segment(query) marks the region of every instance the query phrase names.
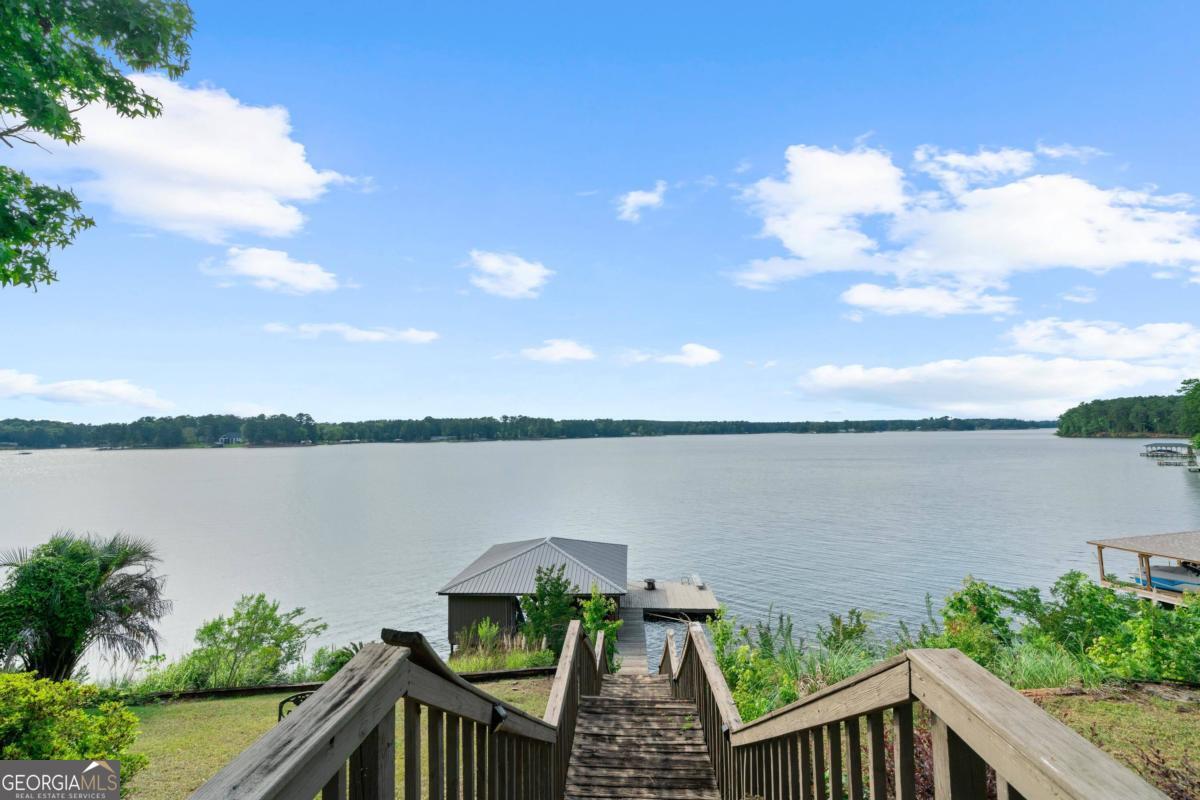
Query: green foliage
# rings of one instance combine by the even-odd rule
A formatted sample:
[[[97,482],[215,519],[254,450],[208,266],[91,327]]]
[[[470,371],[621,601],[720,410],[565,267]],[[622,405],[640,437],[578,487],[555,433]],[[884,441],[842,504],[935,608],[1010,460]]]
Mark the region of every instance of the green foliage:
[[[322,646],[315,651],[309,664],[299,666],[291,676],[292,682],[316,682],[329,680],[342,668],[349,663],[362,647],[362,642],[355,642],[337,648]]]
[[[9,571],[0,595],[0,645],[7,661],[17,661],[40,677],[61,680],[71,677],[86,650],[96,645],[103,653],[141,660],[149,646],[157,648],[159,638],[154,626],[172,607],[162,596],[165,579],[154,573],[158,559],[151,543],[119,534],[105,540],[91,536],[78,537],[70,532],[56,535],[30,552],[19,550],[0,556],[0,565]]]
[[[1089,656],[1099,665],[1118,677],[1127,679],[1166,680],[1200,683],[1200,602],[1193,601],[1172,610],[1164,609],[1152,603],[1140,603],[1137,615],[1125,620],[1115,632],[1100,636],[1088,650]]]
[[[292,670],[299,666],[308,642],[328,627],[317,618],[305,618],[303,607],[281,612],[279,601],[270,601],[262,593],[240,597],[230,615],[204,622],[195,635],[197,648],[170,665],[160,658],[152,659],[145,664],[146,673],[136,684],[138,692],[155,692],[265,685],[288,682]],[[354,647],[339,655],[334,651],[322,656],[322,662],[312,667],[327,672],[343,657],[342,665],[355,653]]]
[[[831,614],[831,628],[821,629],[816,646],[808,646],[793,634],[793,622],[789,616],[780,613],[772,625],[770,614],[765,622],[757,622],[753,629],[741,626],[722,607],[708,625],[716,660],[724,675],[743,720],[749,721],[813,692],[851,676],[874,664],[879,658],[878,648],[870,638],[864,613],[857,609],[851,609],[846,620]]]
[[[61,0],[57,2],[0,2],[0,144],[35,143],[37,134],[72,145],[84,137],[75,113],[88,104],[101,103],[124,117],[158,116],[160,104],[126,76],[124,67],[139,71],[158,68],[174,79],[187,69],[193,18],[189,6],[180,0],[95,0]],[[0,286],[24,285],[34,287],[57,279],[49,261],[50,249],[69,245],[79,231],[92,225],[92,220],[81,213],[78,201],[71,191],[34,184],[22,173],[0,166]]]
[[[68,446],[167,447],[211,445],[226,434],[236,433],[250,444],[298,444],[305,441],[331,443],[347,440],[370,442],[427,442],[433,440],[480,441],[645,436],[780,433],[820,433],[894,431],[1023,429],[1053,427],[1055,423],[980,419],[875,420],[812,422],[663,421],[595,419],[591,420],[560,420],[522,416],[459,418],[389,419],[330,423],[313,421],[308,414],[243,417],[228,415],[145,417],[129,423],[84,424],[44,420],[0,419],[0,440],[28,448]]]
[[[518,649],[497,651],[490,653],[480,651],[456,652],[448,663],[456,672],[465,673],[523,669],[537,667],[554,667],[558,660],[552,650],[524,650]]]
[[[526,636],[533,641],[539,641],[544,637],[552,651],[557,655],[561,652],[568,625],[576,615],[574,597],[579,591],[565,577],[565,564],[547,567],[537,567],[535,578],[535,592],[521,597],[521,609],[526,620],[525,629]]]
[[[618,632],[624,622],[616,617],[618,612],[616,601],[600,593],[598,586],[593,582],[589,598],[581,604],[583,630],[595,646],[600,630],[604,632],[606,662],[611,670],[614,664]]]
[[[489,618],[480,619],[472,628],[460,631],[456,648],[449,661],[450,666],[458,672],[479,672],[522,669],[532,667],[553,666],[557,660],[554,652],[548,649],[540,649],[540,636],[535,640],[523,634],[515,635],[503,634],[500,625]]]
[[[1176,395],[1117,398],[1087,402],[1066,411],[1059,419],[1058,435],[1076,437],[1099,436],[1177,435],[1192,436],[1200,435],[1200,383],[1195,379],[1184,380]]]
[[[1057,579],[1047,599],[1035,588],[1006,590],[968,576],[961,587],[946,598],[938,619],[927,596],[928,619],[915,635],[901,622],[898,633],[883,643],[873,639],[865,612],[852,608],[845,617],[831,614],[829,627],[817,626],[817,646],[807,646],[793,634],[791,619],[785,616],[741,628],[721,609],[708,627],[716,660],[728,683],[740,713],[747,721],[866,669],[884,656],[914,647],[956,648],[1017,689],[1099,685],[1108,679],[1169,680],[1200,684],[1200,599],[1171,611],[1091,582],[1082,572],[1072,571]]]
[[[0,673],[0,758],[29,760],[114,759],[121,761],[122,797],[129,796],[130,779],[146,766],[146,757],[129,752],[138,732],[137,718],[120,703],[110,702],[97,703],[99,691],[94,687],[67,681],[54,681],[38,678],[32,673]]]
[[[1181,422],[1179,432],[1180,434],[1196,436],[1197,444],[1200,445],[1200,379],[1185,379],[1178,390],[1178,394],[1181,398]]]
[[[64,248],[70,245],[78,233],[93,226],[93,220],[82,213],[79,201],[72,192],[34,183],[25,174],[0,165],[0,286],[22,285],[30,287],[55,281],[57,276],[50,264],[50,253],[53,248]]]

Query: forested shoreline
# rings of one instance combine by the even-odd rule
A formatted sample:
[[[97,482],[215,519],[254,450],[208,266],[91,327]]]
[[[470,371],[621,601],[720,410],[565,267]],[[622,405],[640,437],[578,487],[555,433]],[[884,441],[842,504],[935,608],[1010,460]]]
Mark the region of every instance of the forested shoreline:
[[[1149,436],[1178,437],[1200,437],[1200,382],[1193,380],[1184,381],[1177,394],[1127,397],[1098,400],[1083,403],[1063,413],[1059,420],[1058,435],[1066,437],[1144,437]]]
[[[549,418],[519,416],[464,418],[387,419],[350,422],[318,422],[307,414],[246,417],[223,414],[164,417],[145,417],[129,423],[86,424],[44,420],[0,419],[0,447],[30,449],[68,447],[143,448],[203,447],[224,444],[272,446],[361,442],[494,441],[625,437],[638,436],[922,431],[1016,430],[1055,427],[1056,422],[1009,419],[960,419],[945,417],[920,419],[781,422],[623,420],[606,419],[557,420]]]

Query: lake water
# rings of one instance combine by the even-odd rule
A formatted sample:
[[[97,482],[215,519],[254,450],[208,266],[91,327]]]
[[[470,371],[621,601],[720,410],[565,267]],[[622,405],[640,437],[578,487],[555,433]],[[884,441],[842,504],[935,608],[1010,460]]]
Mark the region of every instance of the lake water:
[[[57,530],[124,532],[157,542],[175,611],[162,625],[169,656],[185,651],[199,622],[228,610],[241,593],[264,592],[290,606],[301,605],[330,623],[324,642],[372,639],[383,626],[424,631],[439,647],[445,647],[446,603],[435,590],[492,543],[549,535],[628,543],[630,579],[699,573],[740,619],[764,617],[770,607],[792,613],[802,631],[855,604],[884,615],[884,625],[923,619],[925,593],[941,598],[968,573],[1006,585],[1046,585],[1068,568],[1095,569],[1088,538],[1200,528],[1200,477],[1139,458],[1141,441],[1060,439],[1044,431],[724,436],[454,444],[388,444],[279,449],[0,453],[0,549],[38,544]]]

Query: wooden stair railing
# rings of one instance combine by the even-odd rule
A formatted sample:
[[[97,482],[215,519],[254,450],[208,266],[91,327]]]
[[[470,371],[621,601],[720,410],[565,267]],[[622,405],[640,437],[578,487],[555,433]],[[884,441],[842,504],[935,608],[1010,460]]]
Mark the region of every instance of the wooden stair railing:
[[[597,647],[593,649],[578,619],[569,624],[543,721],[555,731],[555,745],[553,751],[553,764],[550,779],[552,797],[556,800],[564,796],[570,756],[572,752],[581,696],[598,694],[607,665],[603,631],[598,634]]]
[[[928,726],[932,747],[932,770],[935,800],[985,800],[990,776],[994,779],[999,800],[1163,800],[1167,797],[957,650],[910,650],[848,679],[748,723],[742,722],[704,631],[698,623],[690,623],[681,656],[675,656],[673,635],[668,634],[659,670],[671,676],[674,696],[695,701],[723,800],[754,798],[797,800],[887,800],[915,800],[914,718]]]
[[[308,699],[190,796],[195,800],[305,800],[319,795],[324,800],[394,800],[398,784],[405,800],[452,797],[467,800],[554,800],[560,729],[498,699],[462,679],[444,663],[421,634],[384,629],[381,643],[369,644]],[[402,763],[397,763],[397,704],[402,702]],[[575,651],[588,656],[587,681],[597,668],[586,642]]]

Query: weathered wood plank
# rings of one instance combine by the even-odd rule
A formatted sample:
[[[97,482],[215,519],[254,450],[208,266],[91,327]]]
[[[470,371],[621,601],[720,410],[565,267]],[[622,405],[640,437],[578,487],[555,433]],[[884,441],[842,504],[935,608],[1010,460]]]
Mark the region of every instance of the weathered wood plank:
[[[913,712],[912,704],[907,702],[892,709],[893,745],[893,757],[895,785],[895,800],[916,800],[915,789],[915,770]]]
[[[931,714],[931,734],[935,800],[986,800],[987,790],[986,765],[941,718]]]
[[[868,727],[868,767],[870,800],[887,800],[886,759],[884,724],[884,718],[882,712],[875,712],[866,716]]]
[[[548,742],[555,741],[555,731],[552,726],[512,705],[508,704],[465,680],[446,665],[421,633],[400,631],[384,628],[380,636],[385,643],[407,649],[410,654],[411,664],[429,672],[467,694],[473,695],[494,708],[499,707],[504,711],[504,719],[499,726],[507,732]],[[458,703],[465,708],[470,707],[479,708],[478,704],[460,699]],[[479,721],[476,717],[455,708],[447,708],[461,716],[467,716]],[[490,715],[484,722],[489,723],[493,720]]]
[[[845,724],[845,736],[846,766],[848,781],[848,795],[853,800],[862,800],[864,795],[863,768],[859,717],[854,717],[847,720]]]
[[[421,713],[421,708],[418,702],[410,698],[406,698],[404,704],[404,749],[405,755],[404,782],[405,800],[420,800],[421,790],[421,771],[420,767],[421,745],[420,719]]]
[[[430,800],[443,800],[445,787],[443,758],[444,738],[444,712],[435,708],[427,708],[427,769]]]
[[[972,749],[1026,799],[1041,800],[1064,798],[1095,800],[1162,800],[1165,796],[1095,746],[1039,709],[1036,705],[956,650],[913,650],[908,652],[913,668],[913,693]]]

